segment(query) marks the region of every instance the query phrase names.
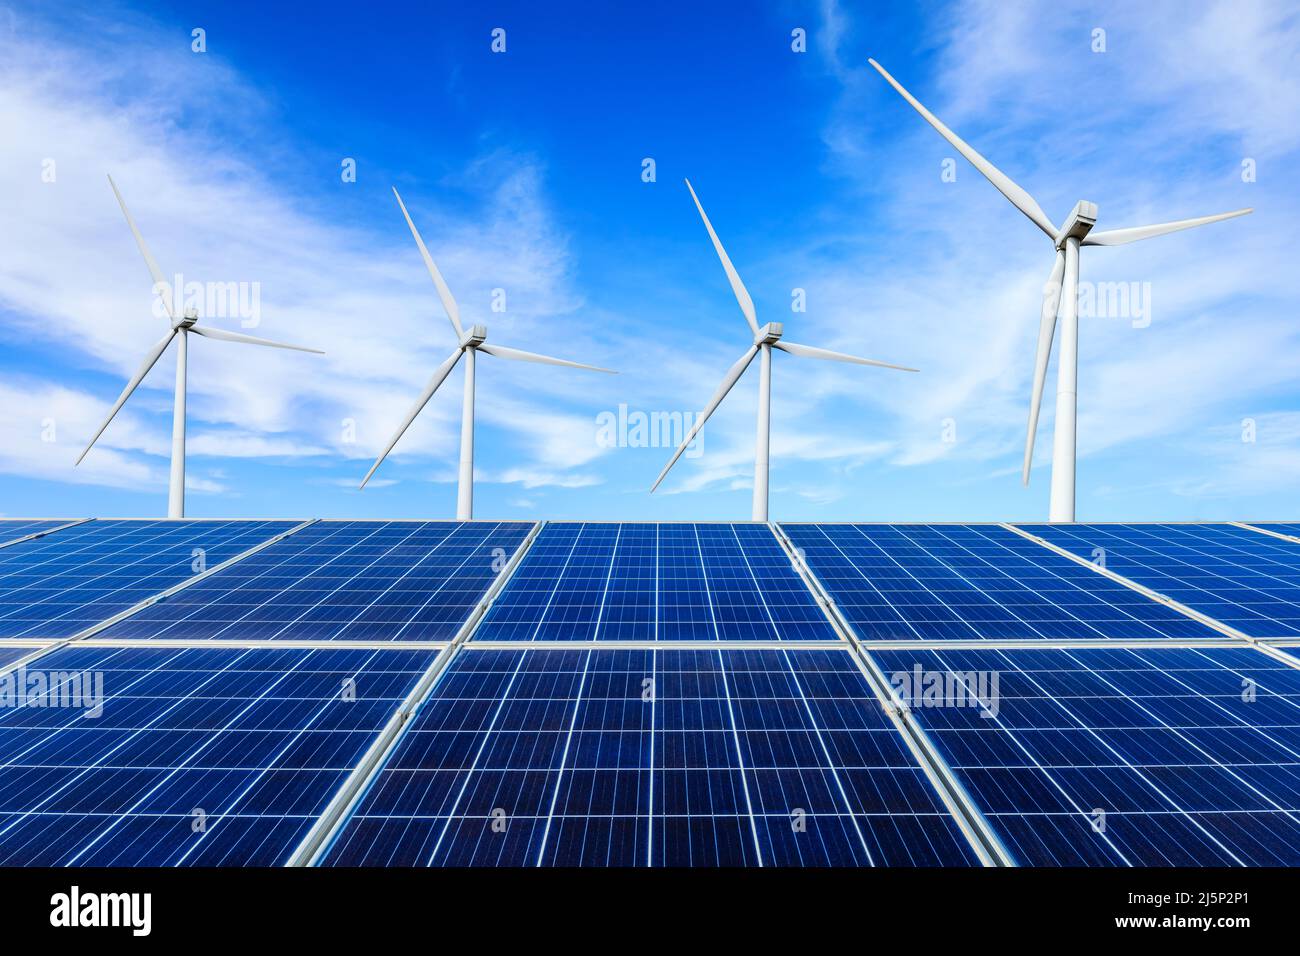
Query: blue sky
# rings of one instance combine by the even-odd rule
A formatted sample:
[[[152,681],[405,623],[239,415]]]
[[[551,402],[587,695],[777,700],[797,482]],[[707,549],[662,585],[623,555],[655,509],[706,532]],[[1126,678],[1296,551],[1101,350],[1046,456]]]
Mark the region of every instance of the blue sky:
[[[1296,518],[1300,462],[1300,291],[1289,226],[1300,211],[1300,16],[1286,3],[654,4],[320,4],[310,12],[227,1],[219,4],[0,5],[0,205],[0,512],[11,515],[159,515],[165,512],[173,364],[165,356],[80,467],[71,464],[164,324],[153,312],[149,278],[103,175],[111,171],[167,275],[259,288],[259,326],[214,315],[210,324],[326,349],[324,358],[190,339],[189,515],[447,517],[454,513],[462,372],[455,371],[364,492],[356,485],[454,339],[389,189],[397,185],[468,320],[487,323],[491,341],[620,369],[617,378],[482,358],[479,363],[476,516],[617,519],[748,519],[758,368],[744,378],[655,496],[646,493],[672,448],[605,448],[598,441],[601,412],[694,412],[751,337],[681,179],[689,175],[757,304],[759,320],[784,322],[788,338],[921,368],[917,375],[774,356],[772,517],[793,520],[1039,520],[1046,517],[1056,368],[1051,366],[1031,486],[1019,479],[1041,289],[1053,261],[1049,242],[961,159],[946,182],[943,163],[956,155],[865,63],[873,55],[926,104],[1031,193],[1057,222],[1079,198],[1100,204],[1099,230],[1256,206],[1254,216],[1120,248],[1085,250],[1081,279],[1132,287],[1145,311],[1081,319],[1078,510],[1080,520]],[[791,51],[792,29],[807,30],[807,53]],[[506,29],[506,53],[490,52],[494,27]],[[206,30],[206,53],[191,52],[193,28]],[[341,181],[343,159],[356,160],[357,182]],[[791,311],[794,288],[806,290],[806,312]],[[505,289],[506,311],[492,312],[492,289]],[[656,161],[656,182],[642,182],[643,159]]]

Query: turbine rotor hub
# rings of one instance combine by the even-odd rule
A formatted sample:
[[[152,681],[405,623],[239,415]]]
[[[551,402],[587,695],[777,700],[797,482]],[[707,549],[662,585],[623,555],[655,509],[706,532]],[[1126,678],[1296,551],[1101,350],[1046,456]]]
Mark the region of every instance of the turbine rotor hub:
[[[771,322],[766,324],[760,328],[754,340],[755,345],[769,345],[774,344],[779,341],[783,333],[783,327],[782,323]]]
[[[1054,241],[1057,249],[1062,249],[1068,239],[1072,238],[1080,241],[1085,238],[1096,222],[1098,209],[1095,203],[1081,200],[1077,202],[1057,234]]]
[[[197,310],[193,305],[185,309],[181,315],[175,317],[172,322],[173,328],[179,330],[187,330],[196,324],[199,318]]]
[[[467,329],[462,336],[459,343],[460,347],[465,348],[476,348],[486,340],[487,334],[486,326],[480,324],[476,324]]]

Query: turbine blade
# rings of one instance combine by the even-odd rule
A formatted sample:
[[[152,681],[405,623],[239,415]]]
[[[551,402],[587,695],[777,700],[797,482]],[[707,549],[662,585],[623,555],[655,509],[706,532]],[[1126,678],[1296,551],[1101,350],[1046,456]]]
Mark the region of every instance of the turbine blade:
[[[426,247],[397,190],[393,186],[393,191],[405,219],[416,242],[422,257],[434,283],[445,310],[459,339],[464,337],[464,332],[460,321],[458,306]]]
[[[753,333],[757,335],[759,330],[754,304],[738,273],[727,254],[689,181],[685,180],[686,184],[701,216],[742,311]]]
[[[249,344],[307,352],[315,354],[325,354],[322,350],[282,343],[219,329],[197,326],[190,327],[189,331],[202,336],[218,340]]]
[[[1058,249],[1053,268],[1044,290],[1032,393],[1023,466],[1022,481],[1028,485],[1042,397],[1062,291],[1061,284],[1065,266],[1065,252]]]
[[[556,358],[498,345],[485,343],[478,346],[478,351],[484,352],[497,357],[513,360],[577,368],[618,375],[616,371]]]
[[[1134,227],[1091,233],[1082,240],[1082,245],[1114,246],[1183,230],[1252,213],[1253,208],[1245,208],[1234,211],[1201,217],[1145,226]]]
[[[74,464],[79,465],[91,448],[106,429],[122,406],[155,364],[177,333],[174,328],[150,350],[132,378],[128,382],[103,422]]]
[[[204,337],[225,341],[300,351],[316,354],[325,354],[322,350],[301,346],[283,343],[220,329],[194,325],[190,327],[189,331]]]
[[[359,487],[363,489],[376,470],[452,370],[458,360],[465,350],[459,346],[450,357],[436,369],[425,388],[417,399],[410,411],[389,442],[365,476]]]
[[[773,347],[793,355],[817,359],[835,361],[914,372],[918,369],[858,357],[830,350],[780,340],[773,343]]]
[[[1054,240],[1057,231],[1043,210],[1030,194],[998,169],[944,124],[918,101],[879,64],[873,59],[867,60],[882,76],[916,111],[955,148],[1010,201],[1045,233]]]
[[[709,403],[697,418],[695,423],[668,463],[661,472],[649,491],[653,493],[701,429],[705,423],[746,369],[758,351],[759,346],[755,344],[749,348],[727,373]]]
[[[144,259],[156,285],[171,286],[165,279],[159,266],[152,254],[127,207],[121,194],[109,174],[108,179]],[[175,318],[171,295],[163,296],[165,307],[170,317]]]

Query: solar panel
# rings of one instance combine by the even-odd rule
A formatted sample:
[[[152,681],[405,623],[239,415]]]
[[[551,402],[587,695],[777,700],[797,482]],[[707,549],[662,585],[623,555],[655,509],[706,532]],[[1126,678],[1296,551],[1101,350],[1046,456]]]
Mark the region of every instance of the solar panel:
[[[474,639],[521,641],[565,640],[716,641],[741,640],[787,641],[839,639],[769,528],[761,524],[714,524],[548,523],[477,630]]]
[[[0,519],[0,544],[4,544],[35,533],[48,531],[69,524],[69,519]]]
[[[1285,534],[1294,537],[1300,537],[1300,522],[1280,523],[1271,523],[1249,522],[1252,527],[1260,528],[1280,534]]]
[[[11,645],[7,646],[0,645],[0,669],[4,668],[23,657],[33,653],[38,649],[36,647],[24,646],[16,647]]]
[[[67,647],[31,662],[24,675],[25,706],[0,708],[0,865],[275,865],[285,860],[433,657],[433,652],[348,650],[104,648]],[[42,685],[59,693],[39,697]]]
[[[1095,554],[1103,558],[1107,568],[1256,638],[1300,636],[1300,545],[1254,531],[1227,525],[1132,524],[1128,525],[1023,525],[1024,529],[1060,547],[1091,559]]]
[[[399,522],[347,521],[316,523],[201,582],[106,629],[99,637],[186,640],[228,639],[451,640],[533,525],[525,522]]]
[[[846,650],[465,650],[454,659],[326,856],[327,865],[764,865],[973,864],[977,858],[912,758]]]
[[[0,550],[0,637],[65,638],[231,557],[295,525],[286,521],[188,521],[97,520]]]
[[[784,531],[862,640],[937,639],[1107,639],[1223,637],[1220,633],[1006,529],[989,525],[841,525],[781,524]]]
[[[872,651],[956,774],[1021,865],[1300,865],[1300,671],[1249,647],[1234,648],[1055,649]],[[974,701],[960,688],[984,687]]]

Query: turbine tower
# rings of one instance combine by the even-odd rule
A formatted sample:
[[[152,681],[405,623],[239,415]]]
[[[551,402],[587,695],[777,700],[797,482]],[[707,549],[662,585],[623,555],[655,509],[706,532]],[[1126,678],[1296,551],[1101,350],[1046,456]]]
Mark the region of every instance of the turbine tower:
[[[162,273],[110,175],[108,179],[153,279],[155,292],[162,300],[170,320],[171,329],[149,352],[135,374],[128,382],[102,424],[76,461],[79,465],[135,389],[145,377],[174,339],[178,342],[168,506],[168,518],[184,518],[184,509],[187,337],[190,333],[212,339],[323,354],[320,350],[285,344],[242,334],[197,325],[198,313],[191,307],[178,316],[171,286],[166,282]]]
[[[466,332],[460,321],[458,306],[426,247],[397,190],[392,190],[435,286],[458,340],[456,348],[447,360],[438,366],[406,417],[362,481],[360,487],[364,488],[379,466],[452,370],[463,354],[466,361],[462,415],[457,511],[457,520],[470,520],[472,516],[473,485],[475,369],[476,354],[480,352],[505,359],[584,369],[611,374],[618,374],[610,370],[497,345],[486,343],[487,331],[485,325],[475,324]]]
[[[713,396],[650,489],[652,494],[756,356],[760,356],[759,396],[752,515],[754,521],[767,521],[770,426],[771,350],[775,348],[796,356],[910,371],[914,369],[782,340],[783,328],[782,323],[768,323],[760,327],[757,323],[754,304],[714,229],[690,183],[687,179],[686,184],[725,271],[737,301],[754,337],[751,345],[727,373]]]
[[[1075,506],[1079,254],[1081,246],[1116,246],[1252,213],[1251,207],[1209,216],[1091,233],[1097,219],[1097,204],[1079,200],[1061,226],[1056,228],[1032,196],[989,162],[923,106],[873,58],[869,62],[906,101],[1014,205],[1052,240],[1057,255],[1044,294],[1022,476],[1023,483],[1028,485],[1041,400],[1059,310],[1061,321],[1061,339],[1049,514],[1050,522],[1074,522]]]

